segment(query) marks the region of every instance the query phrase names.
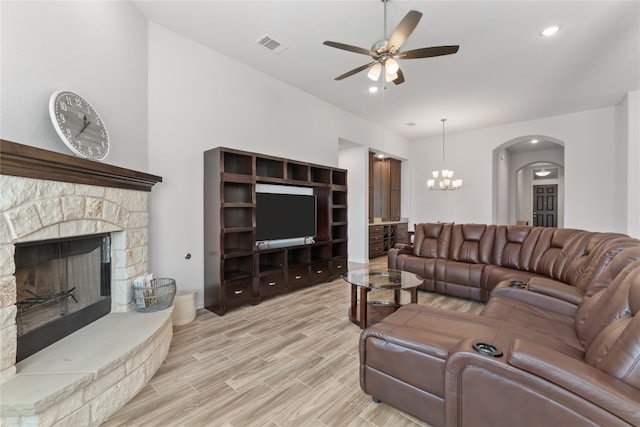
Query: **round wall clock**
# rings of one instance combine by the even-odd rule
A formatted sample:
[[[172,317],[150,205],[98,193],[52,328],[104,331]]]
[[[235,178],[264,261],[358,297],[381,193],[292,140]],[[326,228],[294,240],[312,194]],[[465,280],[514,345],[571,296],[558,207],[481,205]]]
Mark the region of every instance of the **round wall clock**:
[[[108,132],[100,116],[88,101],[81,96],[70,91],[56,91],[51,95],[49,103],[49,112],[53,125],[61,139],[74,154],[93,160],[101,161],[107,156],[110,146]]]

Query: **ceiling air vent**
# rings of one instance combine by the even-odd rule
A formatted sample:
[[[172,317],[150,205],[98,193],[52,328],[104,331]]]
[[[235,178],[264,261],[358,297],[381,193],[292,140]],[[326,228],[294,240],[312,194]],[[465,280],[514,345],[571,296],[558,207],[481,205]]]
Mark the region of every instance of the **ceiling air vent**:
[[[279,54],[288,48],[267,35],[265,35],[257,40],[257,43],[263,46],[271,51],[276,54]]]

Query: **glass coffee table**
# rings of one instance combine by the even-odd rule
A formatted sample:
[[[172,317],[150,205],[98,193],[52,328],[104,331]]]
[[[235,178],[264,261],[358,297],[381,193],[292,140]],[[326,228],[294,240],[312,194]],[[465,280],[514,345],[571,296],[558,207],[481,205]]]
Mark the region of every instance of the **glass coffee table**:
[[[369,308],[389,314],[401,306],[400,301],[400,291],[403,290],[410,292],[411,298],[411,303],[417,303],[417,288],[424,280],[415,274],[400,270],[384,269],[362,269],[348,272],[341,277],[351,285],[351,306],[349,310],[349,317],[352,322],[359,325],[362,330],[367,326],[368,312]],[[380,301],[368,301],[368,293],[373,290],[393,290],[393,301],[384,300]]]

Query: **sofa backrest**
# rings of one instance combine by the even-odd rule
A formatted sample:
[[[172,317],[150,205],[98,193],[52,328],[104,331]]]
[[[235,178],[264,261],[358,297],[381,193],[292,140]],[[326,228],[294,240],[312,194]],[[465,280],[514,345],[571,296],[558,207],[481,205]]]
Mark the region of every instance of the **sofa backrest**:
[[[577,257],[583,255],[587,245],[585,241],[587,232],[580,230],[572,229],[542,228],[532,252],[529,262],[525,264],[529,272],[540,274],[553,279],[559,280],[566,265],[573,262]]]
[[[492,254],[495,236],[496,225],[472,224],[455,224],[452,228],[448,259],[455,261],[473,263],[490,264],[492,259]]]
[[[602,295],[596,305],[604,313],[597,313],[597,325],[593,322],[589,322],[591,327],[597,326],[600,330],[590,343],[585,352],[585,362],[635,387],[640,389],[640,261],[636,261],[625,268],[616,278],[609,288],[601,290],[598,294]]]
[[[517,225],[498,225],[496,227],[494,244],[492,258],[492,264],[504,267],[527,271],[535,245],[543,228]]]
[[[605,269],[598,280],[601,284],[593,287],[582,300],[578,307],[575,318],[575,325],[577,337],[585,348],[589,348],[598,335],[608,326],[615,321],[628,314],[628,296],[626,291],[632,279],[627,279],[628,275],[636,268],[640,267],[640,246],[635,246],[624,250],[617,254]]]
[[[448,254],[451,235],[452,223],[422,223],[414,225],[414,231],[413,254],[417,256],[432,258],[446,258]]]
[[[607,268],[612,260],[621,252],[629,248],[640,247],[640,241],[624,235],[619,235],[611,233],[595,233],[589,244],[588,255],[580,258],[575,264],[575,268],[568,269],[563,281],[572,284],[578,288],[584,290],[587,295],[592,294],[603,288],[608,286],[619,272],[620,262],[624,259],[629,263],[640,257],[640,250],[635,254],[634,250],[621,254],[616,272],[613,268]]]

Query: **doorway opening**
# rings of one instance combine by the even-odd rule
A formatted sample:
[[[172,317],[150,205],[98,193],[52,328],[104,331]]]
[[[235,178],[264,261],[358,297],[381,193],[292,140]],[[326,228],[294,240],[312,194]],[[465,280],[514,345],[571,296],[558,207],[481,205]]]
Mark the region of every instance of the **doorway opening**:
[[[541,135],[526,135],[507,141],[496,148],[493,153],[493,221],[497,224],[516,224],[564,227],[564,143],[552,137]],[[543,187],[543,194],[537,193]]]

